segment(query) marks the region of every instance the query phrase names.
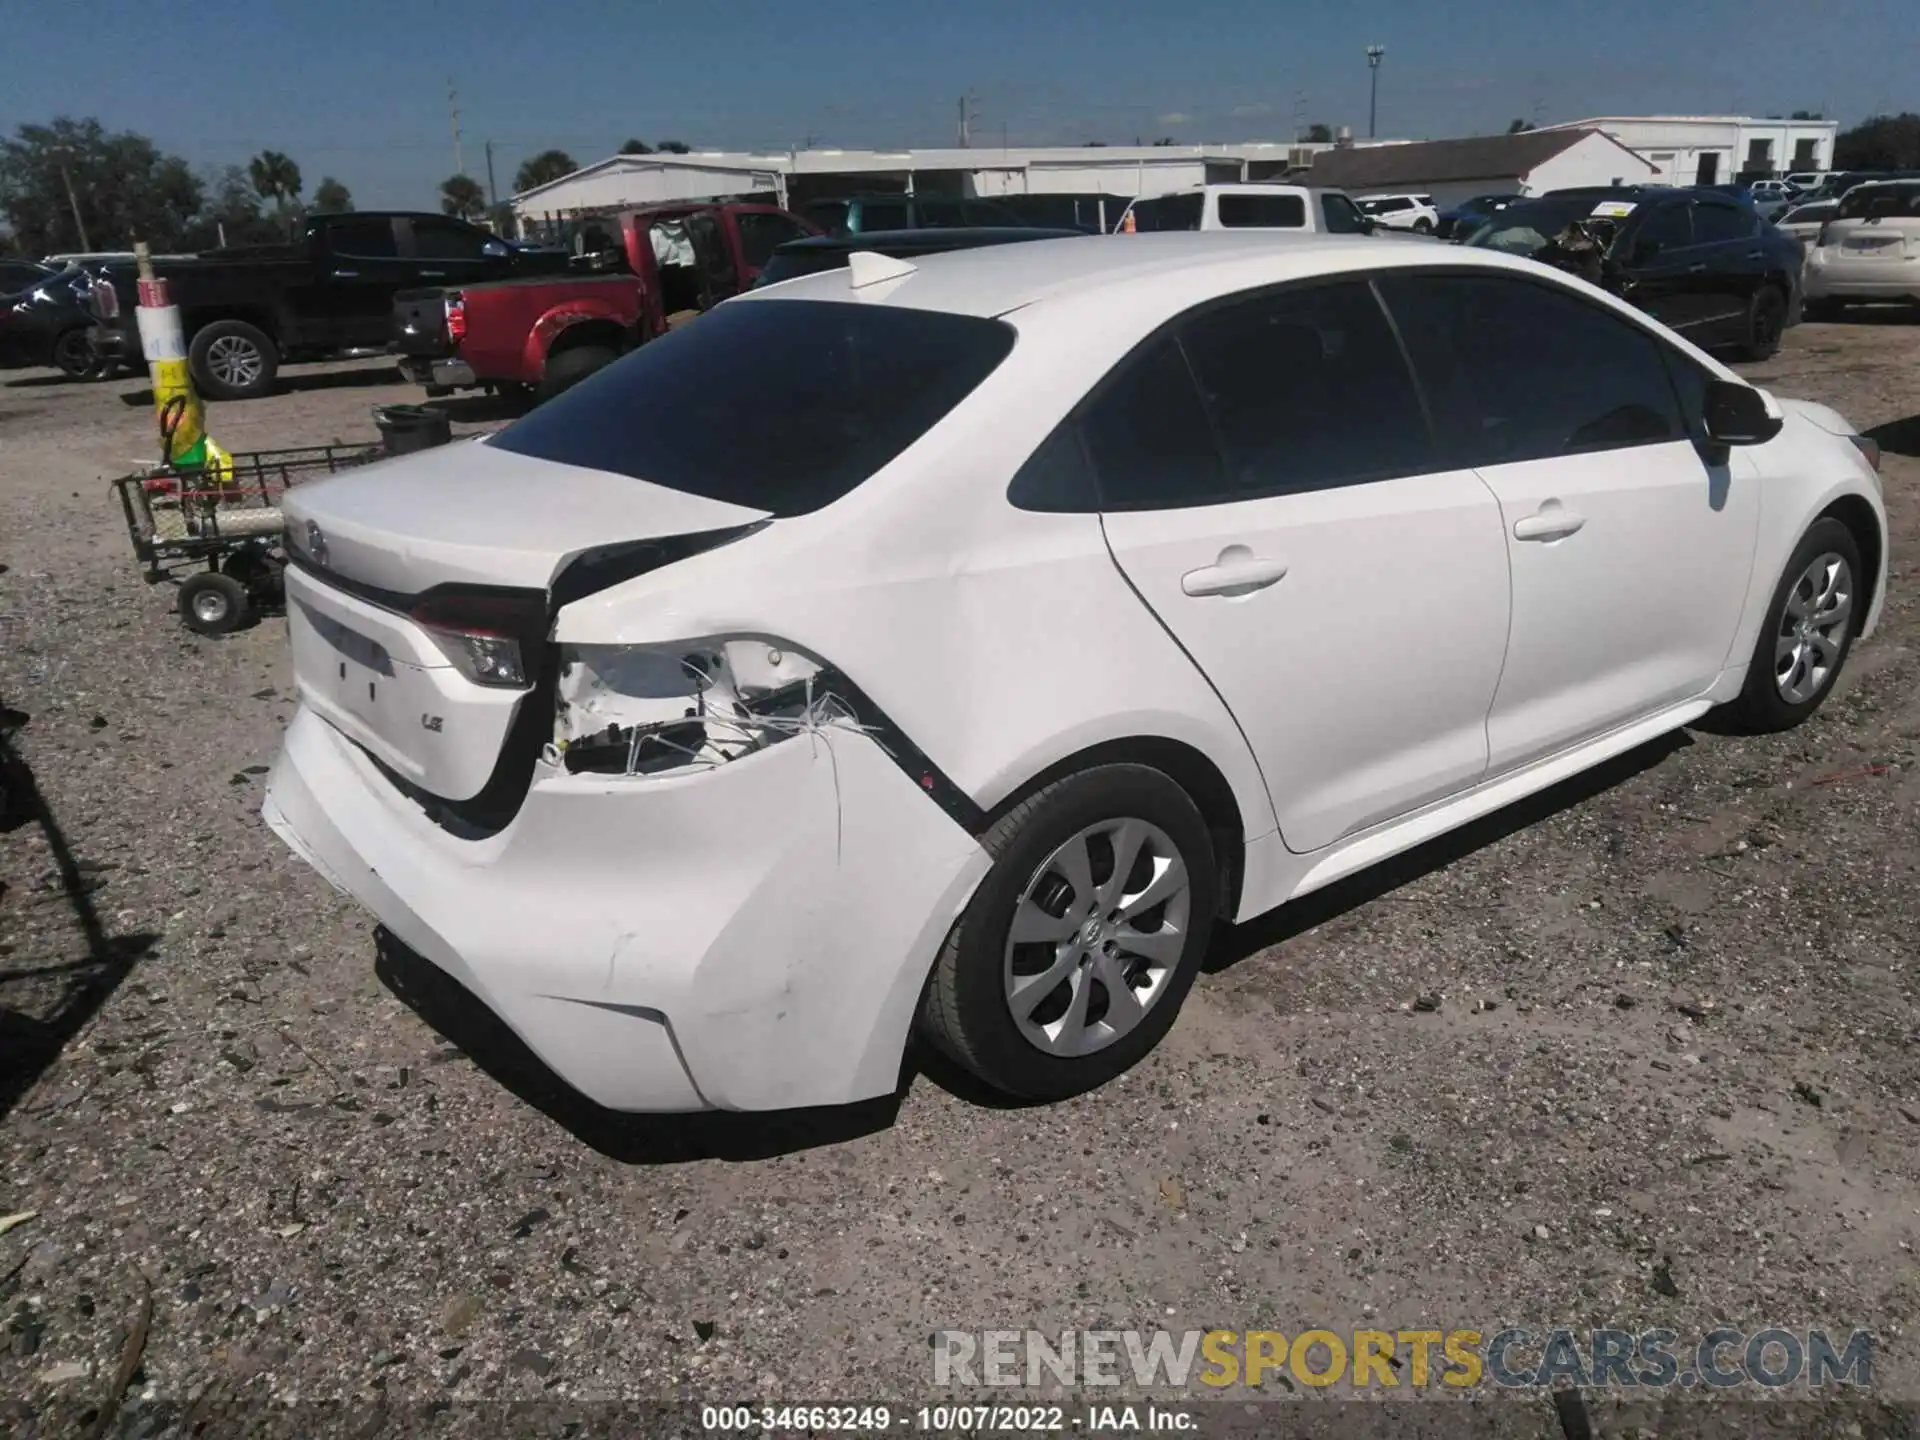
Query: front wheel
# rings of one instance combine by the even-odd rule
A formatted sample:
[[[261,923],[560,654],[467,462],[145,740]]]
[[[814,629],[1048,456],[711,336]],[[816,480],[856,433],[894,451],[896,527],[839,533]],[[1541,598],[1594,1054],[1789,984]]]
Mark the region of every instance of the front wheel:
[[[1424,218],[1420,218],[1415,221],[1412,227],[1415,232],[1424,235],[1432,235],[1434,228],[1433,223]]]
[[[1217,863],[1209,830],[1189,795],[1167,775],[1144,765],[1099,766],[1051,784],[1009,811],[981,840],[995,862],[952,931],[929,980],[922,1005],[921,1032],[940,1050],[1002,1093],[1031,1100],[1057,1100],[1097,1087],[1125,1071],[1151,1050],[1170,1028],[1206,951],[1218,898]]]
[[[1733,728],[1749,733],[1768,733],[1790,729],[1808,719],[1832,691],[1871,597],[1859,590],[1865,574],[1857,541],[1849,528],[1831,516],[1817,521],[1803,537],[1785,568],[1758,638],[1741,695],[1722,709]]]

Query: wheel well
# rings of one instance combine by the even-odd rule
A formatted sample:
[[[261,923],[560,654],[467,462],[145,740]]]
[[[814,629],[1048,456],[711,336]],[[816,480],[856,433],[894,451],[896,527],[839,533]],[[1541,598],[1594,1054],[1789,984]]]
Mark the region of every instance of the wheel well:
[[[555,355],[584,346],[599,345],[621,353],[626,348],[627,332],[615,322],[608,320],[588,320],[565,326],[555,337],[548,349],[547,356],[549,360]]]
[[[1220,914],[1230,920],[1237,912],[1242,881],[1245,836],[1242,818],[1232,789],[1217,766],[1200,751],[1185,743],[1163,737],[1133,737],[1101,743],[1056,762],[1004,797],[982,820],[979,832],[984,833],[1006,813],[1044,787],[1067,776],[1102,765],[1128,763],[1144,765],[1161,771],[1183,788],[1199,810],[1213,838],[1220,879]]]
[[[194,312],[186,318],[184,328],[190,340],[201,330],[214,323],[221,321],[237,321],[250,325],[259,330],[278,346],[279,339],[270,316],[247,310],[216,310],[214,311]]]
[[[1853,535],[1861,553],[1862,562],[1867,572],[1860,592],[1868,605],[1876,590],[1883,561],[1881,533],[1875,514],[1867,501],[1855,494],[1839,498],[1828,507],[1820,518],[1830,517],[1839,520]],[[1864,608],[1860,620],[1865,623]]]

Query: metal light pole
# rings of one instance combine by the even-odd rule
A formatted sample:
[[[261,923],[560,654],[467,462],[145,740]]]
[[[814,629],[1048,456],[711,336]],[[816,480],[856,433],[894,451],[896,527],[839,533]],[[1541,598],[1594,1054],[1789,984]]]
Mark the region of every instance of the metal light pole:
[[[1365,51],[1370,73],[1370,93],[1368,137],[1371,139],[1376,137],[1378,70],[1386,51],[1384,45],[1374,44],[1368,46]]]

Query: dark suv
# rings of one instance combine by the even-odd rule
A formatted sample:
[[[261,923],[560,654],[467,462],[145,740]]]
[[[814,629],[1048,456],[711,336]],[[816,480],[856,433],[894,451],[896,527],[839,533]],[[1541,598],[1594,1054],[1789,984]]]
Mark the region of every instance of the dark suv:
[[[885,194],[816,201],[799,207],[798,213],[830,235],[935,228],[978,227],[1019,227],[1024,222],[1013,212],[988,200]]]

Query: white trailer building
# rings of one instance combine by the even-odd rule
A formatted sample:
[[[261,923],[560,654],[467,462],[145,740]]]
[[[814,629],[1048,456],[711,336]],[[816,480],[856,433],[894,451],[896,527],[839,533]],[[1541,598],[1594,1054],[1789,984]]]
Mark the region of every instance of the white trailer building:
[[[1656,171],[1652,183],[1682,185],[1727,183],[1742,175],[1769,176],[1830,170],[1839,122],[1831,120],[1790,120],[1719,116],[1608,116],[1573,121],[1545,128],[1552,130],[1598,130],[1645,157]]]

